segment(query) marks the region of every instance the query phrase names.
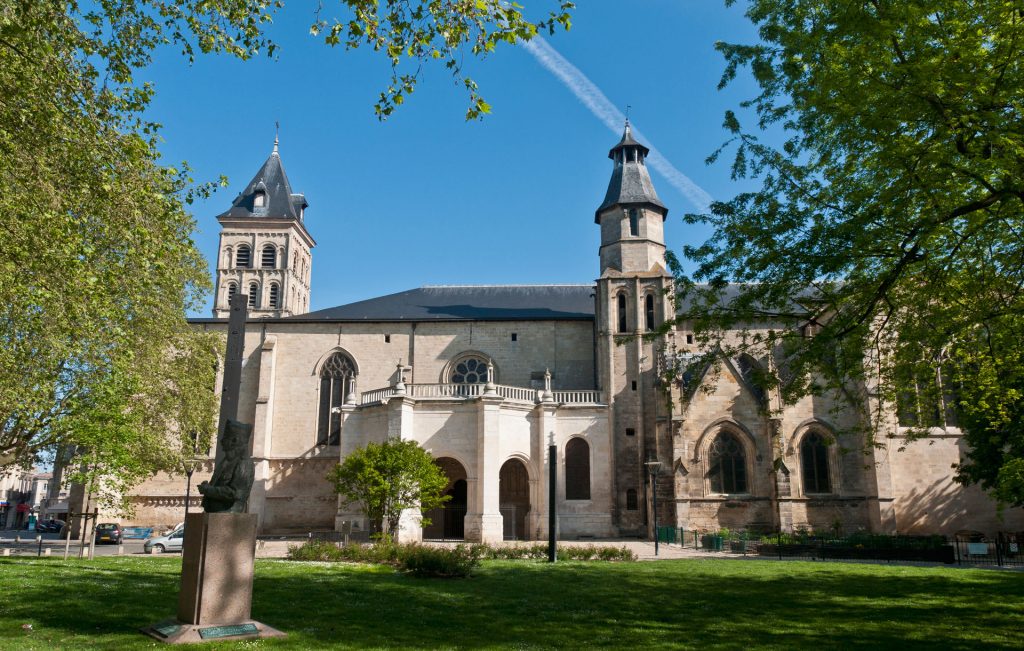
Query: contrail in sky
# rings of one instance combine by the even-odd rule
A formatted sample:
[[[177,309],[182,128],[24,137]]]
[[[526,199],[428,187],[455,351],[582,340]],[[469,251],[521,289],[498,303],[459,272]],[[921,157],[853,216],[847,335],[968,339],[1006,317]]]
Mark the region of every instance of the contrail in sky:
[[[536,36],[532,39],[522,43],[523,47],[545,68],[554,75],[602,122],[615,134],[619,134],[626,116],[612,104],[602,91],[577,68],[553,48],[541,36]],[[652,167],[701,211],[705,211],[713,200],[709,194],[676,168],[652,146],[647,160]],[[634,128],[635,137],[639,140],[644,141],[650,146],[650,141],[642,137],[641,133]]]

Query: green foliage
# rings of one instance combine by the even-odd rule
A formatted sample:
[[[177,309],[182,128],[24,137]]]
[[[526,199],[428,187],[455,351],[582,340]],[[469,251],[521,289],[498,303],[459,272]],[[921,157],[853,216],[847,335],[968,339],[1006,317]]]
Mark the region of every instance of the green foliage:
[[[929,426],[950,424],[959,409],[972,451],[958,479],[982,483],[1003,501],[1019,504],[1024,498],[1014,460],[1021,458],[1020,405],[1024,284],[1024,126],[1021,109],[1024,69],[1024,16],[1015,0],[969,3],[956,0],[843,2],[836,0],[751,0],[746,15],[758,26],[761,41],[754,45],[718,43],[727,64],[720,85],[728,85],[742,69],[751,73],[760,91],[724,120],[732,139],[708,160],[734,146],[733,176],[759,179],[761,188],[712,205],[709,214],[687,216],[688,222],[711,224],[715,233],[704,245],[683,250],[697,264],[692,275],[678,272],[679,289],[699,339],[727,357],[747,351],[775,362],[766,384],[790,403],[803,396],[830,393],[861,412],[869,446],[895,429],[884,416],[899,402],[914,405],[905,423],[923,435]],[[752,112],[758,127],[783,134],[779,150],[767,145],[741,123]],[[726,282],[740,283],[735,300],[721,300]],[[727,339],[726,331],[743,328],[743,337]],[[980,374],[984,386],[968,387]],[[877,397],[884,409],[868,408]]]
[[[328,19],[321,17],[322,7],[317,10],[317,18],[310,31],[314,35],[321,35],[329,46],[343,46],[346,50],[366,46],[386,57],[392,68],[391,84],[381,94],[374,110],[380,119],[385,119],[413,93],[421,75],[422,67],[433,62],[444,66],[469,95],[470,105],[466,113],[466,120],[477,119],[490,112],[491,108],[478,92],[478,87],[471,77],[462,75],[466,53],[476,57],[484,57],[502,44],[513,45],[521,41],[528,41],[544,30],[553,35],[558,28],[569,29],[574,2],[566,0],[547,0],[553,7],[545,19],[534,21],[527,18],[521,5],[503,0],[477,0],[456,3],[361,0],[338,0],[347,17]]]
[[[183,205],[210,186],[193,187],[186,172],[159,165],[154,126],[141,118],[152,89],[133,84],[133,71],[148,62],[150,49],[158,42],[175,41],[188,50],[196,40],[204,50],[226,49],[228,20],[217,3],[147,3],[100,7],[70,3],[5,3],[0,9],[0,221],[4,252],[0,264],[0,466],[29,462],[42,453],[55,451],[109,504],[125,494],[125,489],[154,471],[178,469],[193,447],[179,441],[194,432],[204,447],[212,434],[216,339],[192,330],[185,321],[186,312],[199,306],[209,283],[206,265],[191,240],[194,224]],[[190,27],[180,23],[189,15],[199,21]]]
[[[415,576],[445,578],[463,578],[471,576],[474,570],[479,566],[482,551],[478,545],[456,545],[452,547],[446,547],[415,544],[404,546],[400,554],[400,569]]]
[[[468,576],[481,560],[517,560],[548,561],[548,548],[546,544],[513,545],[461,544],[450,547],[436,545],[387,543],[371,545],[351,544],[343,547],[327,541],[311,541],[299,546],[289,546],[288,558],[292,560],[309,561],[342,561],[391,565],[418,575],[431,576]],[[636,554],[626,547],[585,545],[561,545],[557,552],[559,560],[588,561],[630,562],[636,560]]]
[[[381,444],[371,443],[351,453],[329,473],[328,480],[334,484],[335,490],[348,504],[357,504],[373,524],[375,530],[391,535],[397,532],[402,511],[415,508],[424,513],[445,503],[451,497],[443,494],[448,482],[447,476],[433,461],[432,457],[414,441],[390,439]],[[431,520],[423,516],[422,526],[428,526]]]

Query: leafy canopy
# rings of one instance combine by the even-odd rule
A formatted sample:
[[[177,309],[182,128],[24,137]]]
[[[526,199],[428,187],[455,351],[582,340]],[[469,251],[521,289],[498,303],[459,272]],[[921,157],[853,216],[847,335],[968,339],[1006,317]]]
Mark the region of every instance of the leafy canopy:
[[[334,485],[336,491],[348,504],[357,504],[376,530],[392,536],[397,533],[401,514],[406,509],[418,509],[422,513],[441,505],[451,497],[443,494],[448,484],[448,478],[431,456],[414,441],[390,439],[381,444],[371,443],[351,453],[329,473],[328,478]],[[423,517],[422,526],[430,525],[430,520]]]
[[[693,273],[678,273],[686,311],[703,338],[732,348],[756,348],[779,359],[785,374],[774,379],[788,399],[833,388],[863,408],[871,433],[894,433],[897,424],[883,417],[899,403],[904,423],[923,433],[928,426],[961,423],[973,452],[958,474],[960,481],[1019,487],[996,495],[1018,504],[1024,500],[1019,459],[1024,458],[1018,413],[1024,351],[1019,334],[1024,314],[1024,173],[1024,16],[1019,2],[943,0],[750,0],[746,14],[759,28],[759,44],[716,44],[726,61],[721,87],[747,70],[760,92],[741,106],[759,127],[749,131],[733,111],[724,118],[732,139],[708,160],[733,150],[732,175],[759,179],[761,188],[712,205],[709,214],[687,216],[689,223],[710,223],[716,233],[702,246],[685,248],[684,254],[696,263]],[[780,149],[764,144],[758,129],[783,134]],[[726,342],[726,329],[750,328],[740,344]],[[740,283],[735,301],[719,300],[727,282]],[[779,330],[754,332],[750,323],[783,323]],[[876,398],[883,408],[866,411]]]

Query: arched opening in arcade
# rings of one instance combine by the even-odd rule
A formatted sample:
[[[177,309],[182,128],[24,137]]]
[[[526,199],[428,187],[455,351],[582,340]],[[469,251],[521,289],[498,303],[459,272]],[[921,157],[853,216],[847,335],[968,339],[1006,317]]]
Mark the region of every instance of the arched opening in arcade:
[[[528,472],[523,462],[517,459],[510,459],[504,463],[500,470],[499,477],[499,506],[503,521],[503,536],[505,540],[526,540],[528,516],[530,509],[530,485]]]
[[[464,522],[467,509],[467,472],[460,462],[450,457],[440,457],[433,462],[445,473],[449,480],[444,494],[451,497],[445,504],[425,513],[432,523],[423,529],[423,540],[464,540]]]

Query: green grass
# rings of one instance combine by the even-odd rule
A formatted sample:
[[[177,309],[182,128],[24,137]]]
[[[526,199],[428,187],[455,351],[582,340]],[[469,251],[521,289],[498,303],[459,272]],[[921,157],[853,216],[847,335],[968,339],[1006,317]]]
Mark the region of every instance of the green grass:
[[[979,649],[1024,649],[1024,575],[1015,572],[810,562],[734,561],[712,559],[631,563],[559,563],[554,566],[528,561],[485,562],[474,578],[458,580],[417,579],[400,575],[387,567],[258,560],[254,591],[253,617],[290,634],[286,640],[204,645],[198,648],[258,648],[279,649],[350,648],[430,649],[443,648],[648,648]],[[89,562],[15,558],[0,560],[0,649],[131,649],[163,646],[136,632],[139,628],[175,614],[180,558],[111,558]]]

